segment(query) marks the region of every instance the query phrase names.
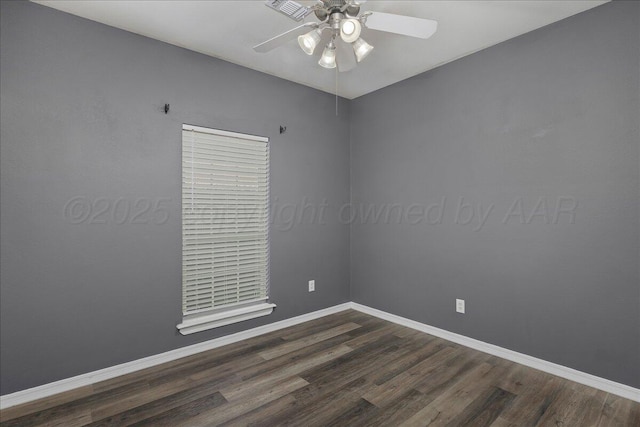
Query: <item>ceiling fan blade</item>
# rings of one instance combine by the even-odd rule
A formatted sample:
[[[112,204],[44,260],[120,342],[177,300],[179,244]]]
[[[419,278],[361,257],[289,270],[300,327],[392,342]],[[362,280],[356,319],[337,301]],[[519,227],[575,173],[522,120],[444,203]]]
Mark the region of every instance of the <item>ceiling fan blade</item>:
[[[336,44],[337,53],[336,51],[336,60],[339,73],[340,72],[346,72],[351,70],[355,68],[357,64],[356,58],[351,44],[340,41]]]
[[[372,12],[366,17],[365,26],[370,29],[394,33],[419,38],[426,39],[432,36],[437,31],[437,21],[400,15],[378,12]]]
[[[272,38],[262,43],[257,45],[253,48],[256,52],[263,53],[270,51],[295,38],[300,35],[306,33],[319,26],[317,23],[306,23],[283,33]]]

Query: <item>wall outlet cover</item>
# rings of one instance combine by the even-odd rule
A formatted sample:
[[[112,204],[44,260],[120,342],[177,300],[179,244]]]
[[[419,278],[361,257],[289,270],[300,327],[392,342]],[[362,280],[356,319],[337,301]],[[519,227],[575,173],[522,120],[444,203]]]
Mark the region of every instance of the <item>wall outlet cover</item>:
[[[464,314],[465,312],[465,300],[461,299],[456,299],[456,312]]]
[[[308,285],[308,291],[310,292],[314,292],[315,290],[315,280],[309,280]]]

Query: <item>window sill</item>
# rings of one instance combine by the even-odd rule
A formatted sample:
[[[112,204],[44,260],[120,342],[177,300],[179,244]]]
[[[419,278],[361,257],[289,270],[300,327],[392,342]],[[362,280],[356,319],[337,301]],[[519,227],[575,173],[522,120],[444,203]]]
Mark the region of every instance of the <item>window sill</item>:
[[[271,314],[276,305],[271,303],[262,303],[254,305],[207,315],[198,315],[195,317],[185,317],[182,323],[178,324],[177,327],[182,335],[186,335],[227,325],[267,315]]]

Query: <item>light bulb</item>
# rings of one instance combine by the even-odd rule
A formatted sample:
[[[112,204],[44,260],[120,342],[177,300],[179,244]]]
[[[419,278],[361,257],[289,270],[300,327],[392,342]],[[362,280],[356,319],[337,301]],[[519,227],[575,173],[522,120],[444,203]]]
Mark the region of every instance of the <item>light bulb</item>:
[[[347,35],[352,35],[355,30],[355,25],[352,21],[346,20],[343,25],[342,27],[342,31]]]

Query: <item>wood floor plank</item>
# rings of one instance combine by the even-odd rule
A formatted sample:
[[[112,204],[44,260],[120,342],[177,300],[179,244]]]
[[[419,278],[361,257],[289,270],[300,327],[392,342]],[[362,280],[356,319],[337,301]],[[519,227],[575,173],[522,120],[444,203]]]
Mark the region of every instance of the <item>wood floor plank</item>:
[[[222,359],[217,363],[203,363],[200,369],[194,367],[187,370],[182,370],[175,372],[168,372],[164,377],[154,378],[148,382],[151,387],[159,387],[176,382],[180,382],[187,378],[193,381],[194,385],[218,379],[226,378],[243,370],[248,366],[253,366],[264,362],[263,358],[257,354],[251,353],[239,356],[235,359],[229,360]]]
[[[148,380],[149,384],[154,386],[172,382],[188,376],[195,378],[220,374],[224,374],[230,367],[251,365],[264,361],[258,352],[269,346],[279,345],[282,341],[279,339],[273,339],[267,342],[244,349],[238,349],[223,355],[201,361],[201,363],[187,366],[182,366],[168,370],[162,374],[151,376]]]
[[[367,333],[356,337],[344,343],[354,349],[362,347],[372,343],[376,341],[383,336],[393,334],[402,329],[397,325],[391,325],[375,328],[369,328]]]
[[[583,421],[585,416],[584,410],[589,397],[596,392],[593,388],[587,391],[588,395],[583,394],[571,387],[565,387],[559,392],[558,396],[538,422],[536,426],[557,425],[555,426],[576,425],[583,425]]]
[[[390,402],[394,400],[399,396],[408,392],[427,375],[436,369],[440,364],[445,362],[455,354],[456,350],[450,347],[445,347],[429,358],[413,366],[406,371],[383,384],[375,386],[363,396],[367,400],[378,407],[383,408]]]
[[[463,411],[446,424],[446,427],[455,427],[472,425],[478,427],[486,427],[490,426],[510,403],[514,399],[515,395],[502,389],[492,386],[482,391],[484,392],[467,406],[465,407]]]
[[[408,419],[423,408],[428,404],[435,399],[435,396],[427,395],[411,388],[403,397],[390,404],[384,408],[380,408],[376,407],[376,410],[369,413],[360,419],[353,423],[353,427],[365,426],[368,427],[376,427],[397,426]]]
[[[600,418],[597,424],[597,427],[611,427],[622,426],[626,422],[635,426],[640,425],[640,416],[635,417],[633,411],[634,409],[640,414],[639,405],[630,400],[610,394],[608,394],[606,398]],[[634,424],[630,423],[635,420]]]
[[[506,363],[509,367],[507,375],[505,377],[498,379],[494,385],[497,387],[516,395],[521,395],[530,393],[540,389],[553,377],[552,375],[512,362],[504,360],[502,363]]]
[[[153,402],[159,399],[163,399],[186,390],[192,390],[204,385],[210,389],[214,388],[218,389],[236,382],[236,372],[241,369],[243,365],[222,358],[225,363],[210,368],[208,363],[203,365],[207,368],[200,371],[190,372],[191,375],[183,375],[177,376],[173,374],[169,375],[170,381],[164,379],[158,383],[152,382],[148,384],[148,388],[125,399],[120,399],[116,401],[96,402],[92,408],[92,416],[94,421],[99,420],[119,414]],[[258,355],[251,354],[244,358],[242,362],[257,363],[264,360]]]
[[[302,348],[307,347],[318,342],[326,340],[361,327],[361,325],[351,322],[337,326],[327,330],[321,331],[311,335],[292,341],[288,341],[274,347],[259,352],[260,356],[267,360],[272,359]]]
[[[608,393],[601,390],[592,389],[592,391],[584,393],[585,398],[583,399],[582,408],[577,410],[583,413],[582,420],[582,424],[586,426],[597,426],[604,408],[604,406]],[[582,386],[586,389],[590,387]]]
[[[276,425],[309,426],[325,426],[333,419],[338,417],[345,412],[357,404],[361,400],[352,388],[348,386],[340,389],[333,393],[326,394],[318,397],[312,401],[308,401],[305,405],[300,406],[296,412],[287,414],[286,418],[279,421]]]
[[[269,427],[277,425],[313,426],[384,427],[404,425],[522,427],[546,426],[559,427],[619,427],[640,426],[640,404],[435,337],[352,310],[345,311],[289,327],[58,395],[0,411],[0,426],[162,426],[255,425]]]
[[[309,369],[300,375],[310,383],[320,387],[324,385],[329,385],[334,387],[338,384],[346,384],[350,382],[354,379],[366,374],[369,370],[375,367],[382,369],[381,362],[392,360],[385,356],[394,357],[400,350],[401,339],[391,334],[382,337],[375,342],[353,350],[349,353],[342,356],[324,365]]]
[[[339,372],[332,371],[336,378],[340,378],[343,382],[337,382],[335,378],[331,381],[313,374],[307,377],[314,382],[294,393],[296,399],[300,404],[295,412],[290,411],[279,418],[269,420],[263,425],[298,425],[311,426],[344,425],[350,426],[355,423],[357,417],[365,417],[377,410],[375,406],[360,397],[386,375],[386,367],[400,365],[408,360],[407,356],[412,354],[422,346],[424,342],[418,341],[404,348],[394,346],[386,347],[394,351],[383,350],[378,357],[371,357],[374,362],[359,370],[349,369],[345,370],[343,375]],[[379,338],[392,342],[399,338],[392,334]],[[365,347],[359,352],[363,356],[367,355],[369,350]],[[351,354],[344,357],[353,357],[348,363],[360,361]],[[375,351],[386,346],[382,345],[377,348],[371,347],[371,351]],[[328,384],[323,390],[321,384]],[[429,351],[433,353],[437,350],[433,348]],[[424,352],[421,357],[428,357]],[[369,343],[372,347],[376,343]]]
[[[566,381],[558,377],[551,377],[542,387],[523,390],[513,401],[509,407],[504,410],[492,425],[492,427],[535,427],[551,405],[557,398],[559,393],[566,385]]]
[[[324,425],[328,427],[337,427],[348,426],[353,427],[360,420],[374,413],[379,409],[364,399],[360,398],[357,402],[348,409],[336,417],[330,420]]]
[[[308,322],[307,321],[304,327],[295,329],[291,328],[282,329],[278,335],[283,341],[291,341],[299,339],[346,323],[352,322],[360,324],[360,321],[364,321],[369,318],[361,315],[362,313],[352,310],[346,310],[327,317]]]
[[[260,391],[267,389],[277,382],[283,379],[300,373],[315,366],[321,365],[336,358],[337,358],[354,350],[345,345],[340,345],[318,354],[299,361],[295,364],[284,367],[274,372],[270,372],[240,383],[223,388],[220,390],[224,397],[229,401],[239,400],[242,397]]]
[[[224,397],[218,392],[215,393],[174,408],[136,423],[130,424],[131,426],[142,427],[172,427],[181,425],[198,416],[203,412],[212,410],[226,404]]]
[[[91,394],[93,390],[91,385],[88,385],[52,396],[12,407],[0,411],[0,422],[6,422],[10,420],[28,415],[34,413],[72,402]]]
[[[499,372],[491,372],[495,367],[485,362],[476,366],[461,377],[457,379],[455,384],[410,418],[401,424],[402,427],[419,426],[443,426],[448,424],[456,415],[460,413],[487,387],[494,375],[499,375]]]
[[[151,382],[160,378],[167,378],[172,373],[178,376],[184,376],[191,372],[204,369],[208,366],[214,366],[225,363],[231,360],[238,360],[241,356],[249,355],[254,358],[257,356],[253,353],[280,343],[283,340],[277,336],[267,334],[247,340],[210,350],[163,364],[94,384],[93,388],[96,393],[107,391],[133,382],[142,380],[146,382]]]
[[[311,384],[295,393],[297,400],[302,404],[299,410],[294,414],[288,414],[287,418],[271,424],[311,425],[309,426],[342,425],[352,426],[358,417],[366,417],[376,412],[376,407],[362,398],[366,391],[373,387],[388,375],[387,367],[409,366],[426,357],[437,352],[440,347],[437,342],[425,349],[422,345],[430,340],[416,341],[410,346],[398,347],[396,351],[382,353],[368,369],[360,370],[360,375],[355,377],[347,375],[343,376],[335,372],[327,371],[338,377],[351,379],[350,382],[341,384],[331,392],[319,393],[316,387],[313,393],[304,393],[315,387]],[[387,338],[396,339],[395,334]],[[415,356],[417,351],[420,356]],[[334,380],[331,384],[336,385]],[[313,382],[317,384],[317,380]]]
[[[163,413],[174,408],[190,404],[192,402],[212,395],[216,393],[220,385],[220,381],[215,380],[197,386],[191,387],[155,400],[150,401],[142,405],[135,406],[131,409],[122,411],[108,417],[104,417],[98,413],[94,413],[92,417],[94,421],[90,426],[119,426],[132,424]]]
[[[398,357],[414,350],[410,348],[401,348],[393,344],[400,342],[399,338],[392,335],[382,337],[378,342],[382,345],[377,346],[373,344],[363,347],[337,359],[326,365],[303,374],[303,378],[307,379],[309,385],[294,392],[295,403],[279,413],[263,419],[258,425],[268,426],[288,424],[300,411],[307,413],[314,410],[322,411],[322,407],[317,407],[317,402],[341,392],[347,391],[347,396],[352,396],[356,389],[374,381],[367,376],[372,372],[383,370],[385,365]]]
[[[252,378],[283,367],[284,366],[297,363],[300,360],[338,346],[343,345],[353,337],[361,334],[366,333],[365,328],[358,328],[349,333],[343,334],[321,341],[269,360],[264,360],[245,367],[238,373],[239,377],[244,381],[248,380]]]
[[[279,398],[309,384],[300,377],[295,376],[283,380],[274,384],[270,388],[254,393],[245,399],[234,402],[230,402],[212,410],[203,411],[199,414],[184,421],[181,425],[187,427],[191,426],[195,427],[212,426],[217,426],[238,416]]]
[[[486,363],[486,358],[484,354],[465,351],[460,348],[455,348],[451,357],[440,362],[413,387],[417,390],[428,395],[438,395],[442,393],[453,386],[472,369],[482,363]]]
[[[283,414],[287,413],[296,407],[300,406],[293,395],[294,394],[288,394],[277,399],[271,401],[263,405],[220,424],[221,427],[240,426],[256,426],[265,425],[264,420],[272,418],[281,418]]]
[[[411,328],[406,327],[402,327],[396,334],[398,336],[402,338],[408,338],[416,336],[417,335],[415,334],[420,332],[416,330]]]
[[[82,410],[84,411],[79,411],[58,417],[52,420],[45,420],[41,423],[36,425],[36,427],[79,427],[84,426],[91,422],[91,412],[88,410]]]
[[[413,348],[408,348],[399,345],[399,339],[391,334],[382,338],[376,342],[360,348],[326,365],[303,372],[301,375],[311,383],[315,385],[317,389],[324,387],[328,388],[342,386],[351,382],[356,379],[367,375],[372,371],[376,371],[381,372],[385,366],[401,356],[413,351]]]
[[[110,402],[125,401],[148,389],[148,384],[140,381],[127,385],[123,386],[115,390],[111,390],[107,392],[96,394],[90,394],[85,397],[40,411],[17,418],[2,423],[2,427],[29,427],[52,423],[59,419],[77,414],[80,416],[103,402]]]
[[[440,340],[432,340],[419,348],[403,357],[397,359],[385,366],[383,371],[379,372],[375,381],[375,385],[378,386],[382,385],[401,375],[419,364],[435,355],[445,348],[449,348],[445,343]],[[432,359],[431,363],[437,362],[437,359]]]

